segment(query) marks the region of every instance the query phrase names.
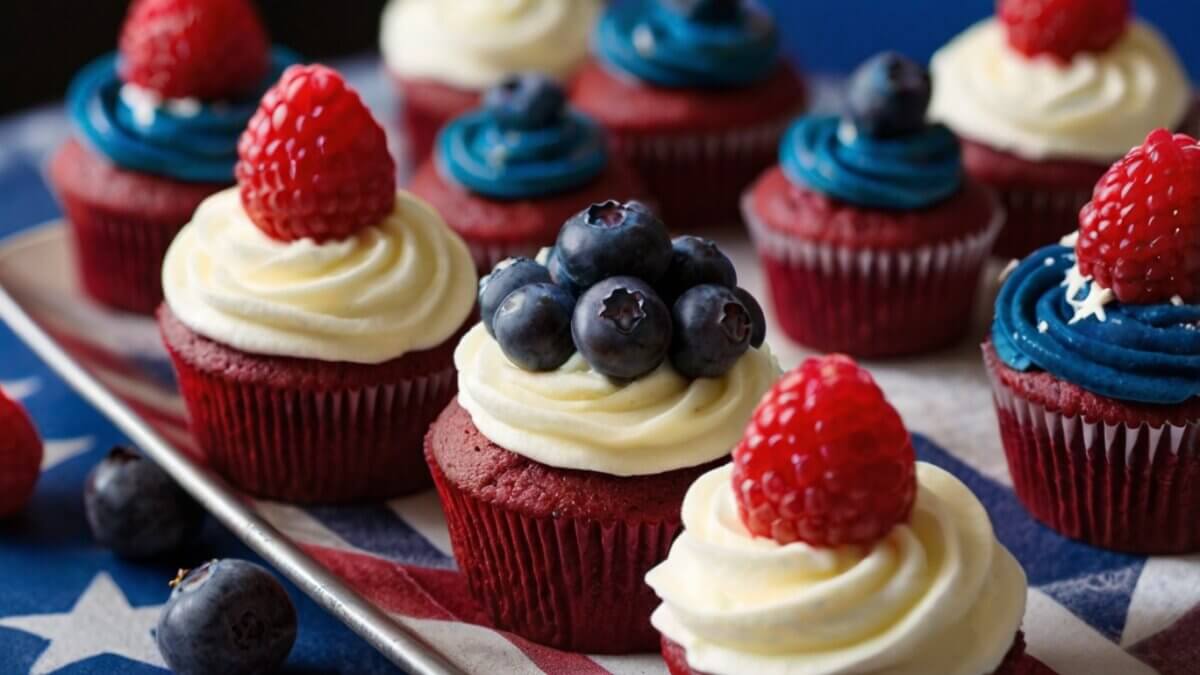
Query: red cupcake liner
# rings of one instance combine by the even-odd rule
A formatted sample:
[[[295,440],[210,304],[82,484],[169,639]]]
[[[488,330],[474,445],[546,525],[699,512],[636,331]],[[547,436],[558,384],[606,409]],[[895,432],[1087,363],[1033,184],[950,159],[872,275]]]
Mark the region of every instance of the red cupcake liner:
[[[49,174],[70,225],[79,277],[84,291],[95,300],[111,308],[150,316],[162,301],[161,267],[168,247],[203,199],[222,188],[218,185],[185,184],[158,177],[119,169],[72,141],[66,144],[52,160]]]
[[[432,155],[438,132],[450,120],[478,106],[481,92],[460,89],[428,80],[404,78],[393,74],[393,79],[399,90],[401,98],[400,113],[400,123],[408,141],[411,162],[414,167]]]
[[[893,357],[929,351],[951,345],[967,332],[980,276],[1005,217],[1000,209],[985,229],[945,242],[922,246],[915,249],[855,248],[817,242],[774,231],[754,213],[748,194],[743,204],[744,217],[762,260],[776,315],[784,332],[796,342],[821,351],[846,353],[861,358]]]
[[[1026,646],[1023,633],[1018,632],[1013,645],[1000,666],[990,675],[1055,675],[1054,672],[1026,654],[1025,650]],[[661,650],[670,675],[708,675],[691,668],[687,661],[685,648],[664,636],[661,640]]]
[[[611,146],[615,154],[637,169],[657,203],[662,217],[672,228],[692,231],[727,228],[740,222],[738,206],[741,191],[756,179],[761,172],[776,161],[781,137],[794,118],[795,111],[788,111],[775,120],[730,131],[668,134],[611,132]]]
[[[1092,197],[1092,188],[1080,189],[1036,189],[1002,188],[993,185],[1008,215],[1007,221],[995,243],[994,256],[1005,259],[1021,259],[1041,247],[1056,242],[1079,229],[1079,211]]]
[[[456,372],[447,350],[445,367],[433,367],[420,374],[358,385],[344,381],[335,386],[321,381],[321,375],[296,378],[300,383],[282,383],[269,367],[256,372],[242,362],[255,357],[221,347],[217,360],[188,345],[179,344],[177,320],[164,313],[159,316],[165,340],[189,414],[191,430],[209,465],[241,490],[258,497],[297,503],[335,503],[380,500],[420,491],[431,484],[421,448],[427,428],[457,392]]]
[[[989,348],[985,346],[985,359],[991,379],[1002,441],[1017,496],[1034,517],[1063,535],[1103,548],[1138,554],[1173,554],[1200,551],[1200,531],[1194,516],[1200,506],[1200,417],[1153,424],[1149,420],[1092,418],[1081,411],[1069,413],[1033,399],[1005,382],[998,371],[1004,367]]]
[[[681,522],[611,522],[568,517],[535,517],[471,496],[447,480],[427,444],[426,456],[442,503],[459,568],[463,570],[473,594],[498,627],[545,645],[569,651],[599,654],[621,654],[655,651],[659,636],[648,619],[660,601],[644,581],[645,573],[665,559],[672,543],[682,529]]]

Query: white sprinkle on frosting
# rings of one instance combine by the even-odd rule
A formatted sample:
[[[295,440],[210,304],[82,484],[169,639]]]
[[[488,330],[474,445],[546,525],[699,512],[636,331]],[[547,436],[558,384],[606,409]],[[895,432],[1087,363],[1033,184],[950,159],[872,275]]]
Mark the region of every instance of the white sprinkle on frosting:
[[[1043,320],[1038,323],[1037,328],[1039,333],[1043,334],[1047,333],[1049,329],[1049,325],[1047,321]]]
[[[1175,295],[1170,298],[1170,303],[1175,306],[1183,306],[1185,303],[1181,296]]]
[[[1082,275],[1077,264],[1068,269],[1066,276],[1061,285],[1066,287],[1066,297],[1067,301],[1075,311],[1073,316],[1069,323],[1074,324],[1084,319],[1094,316],[1101,321],[1107,321],[1105,305],[1115,301],[1116,297],[1112,290],[1103,288],[1089,276]],[[1085,298],[1078,299],[1079,293],[1086,287],[1088,292]]]

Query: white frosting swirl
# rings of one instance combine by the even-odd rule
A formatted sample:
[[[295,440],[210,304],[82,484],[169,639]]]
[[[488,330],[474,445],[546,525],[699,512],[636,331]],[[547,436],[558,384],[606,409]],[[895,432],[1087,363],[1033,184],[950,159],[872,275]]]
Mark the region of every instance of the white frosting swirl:
[[[690,488],[683,506],[684,533],[677,539],[667,560],[647,574],[647,582],[664,601],[651,619],[658,630],[686,649],[689,664],[696,670],[714,675],[931,675],[986,675],[995,671],[1011,647],[1023,616],[1027,586],[1021,566],[996,539],[987,512],[966,486],[940,468],[918,464],[919,491],[912,518],[872,548],[817,549],[801,542],[782,546],[772,540],[752,537],[738,516],[729,464],[704,475]]]
[[[492,442],[537,462],[558,468],[586,470],[620,476],[649,475],[703,464],[727,455],[738,441],[759,400],[781,374],[778,364],[766,346],[748,351],[726,375],[718,379],[686,379],[666,363],[648,375],[622,386],[594,371],[578,353],[556,371],[546,373],[528,372],[512,364],[480,324],[466,334],[454,355],[459,374],[459,403],[469,412],[476,427]]]
[[[164,261],[163,282],[167,305],[180,321],[199,334],[244,352],[336,362],[379,363],[441,344],[460,329],[474,308],[476,276],[468,248],[431,207],[405,191],[398,192],[395,209],[383,222],[348,239],[318,244],[310,239],[288,242],[272,239],[255,226],[242,207],[237,188],[230,188],[207,199],[173,242]]]
[[[930,67],[935,86],[929,116],[943,122],[963,136],[1031,160],[1054,158],[1091,160],[1107,164],[1143,142],[1147,134],[1155,128],[1179,129],[1186,116],[1193,97],[1188,79],[1175,53],[1160,34],[1143,22],[1133,21],[1123,37],[1104,53],[1079,53],[1066,65],[1047,57],[1026,58],[1008,45],[1004,29],[996,19],[988,19],[972,27],[935,54]]]
[[[395,73],[405,77],[431,79],[464,89],[480,90],[497,83],[505,76],[514,72],[536,71],[564,79],[587,57],[591,30],[602,6],[598,0],[392,0],[385,10],[381,32],[381,46],[386,64]]]

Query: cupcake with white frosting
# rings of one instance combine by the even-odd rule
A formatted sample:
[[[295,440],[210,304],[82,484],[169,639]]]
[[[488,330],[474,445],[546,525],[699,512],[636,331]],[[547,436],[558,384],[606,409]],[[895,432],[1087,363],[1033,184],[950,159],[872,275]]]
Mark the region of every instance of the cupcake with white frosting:
[[[430,480],[421,455],[421,441],[431,421],[454,396],[456,385],[452,351],[474,311],[476,277],[468,248],[429,205],[395,187],[395,168],[382,129],[337,73],[321,66],[291,67],[265,97],[239,144],[238,185],[205,200],[168,250],[162,274],[165,303],[159,312],[160,327],[176,368],[194,434],[210,465],[241,489],[259,496],[298,502],[330,502],[384,498],[426,487]]]
[[[1024,671],[1024,641],[1020,629],[1026,598],[1026,578],[1019,564],[997,540],[985,508],[964,484],[940,468],[915,461],[913,446],[901,420],[867,372],[845,356],[811,358],[781,380],[763,400],[734,454],[734,463],[704,474],[689,490],[683,505],[684,530],[665,561],[646,577],[663,602],[652,617],[661,634],[664,655],[672,675],[842,675],[1010,675]]]
[[[667,238],[665,225],[638,203],[605,202],[588,207],[566,223],[545,263],[520,258],[501,264],[480,286],[480,323],[466,334],[454,355],[459,373],[459,396],[434,424],[426,440],[426,453],[446,515],[455,555],[473,593],[499,627],[543,644],[587,653],[624,653],[654,650],[658,639],[648,619],[657,601],[642,577],[663,558],[681,527],[679,509],[688,486],[703,473],[726,461],[757,401],[779,375],[777,362],[764,342],[766,325],[757,302],[738,286],[734,267],[712,242],[694,237]]]
[[[587,57],[590,32],[600,10],[601,0],[488,0],[391,0],[383,14],[380,42],[385,64],[403,98],[403,121],[409,139],[412,158],[418,162],[431,154],[437,132],[447,121],[478,106],[483,92],[511,73],[535,71],[566,82]]]
[[[1051,3],[1003,0],[995,17],[973,26],[934,55],[931,68],[935,82],[931,117],[948,125],[964,139],[964,158],[971,175],[1000,192],[1008,212],[1008,223],[997,244],[996,254],[1018,258],[1075,230],[1078,211],[1090,196],[1091,188],[1109,166],[1156,128],[1180,129],[1190,124],[1193,94],[1184,69],[1166,39],[1147,23],[1129,17],[1129,0],[1075,1]]]

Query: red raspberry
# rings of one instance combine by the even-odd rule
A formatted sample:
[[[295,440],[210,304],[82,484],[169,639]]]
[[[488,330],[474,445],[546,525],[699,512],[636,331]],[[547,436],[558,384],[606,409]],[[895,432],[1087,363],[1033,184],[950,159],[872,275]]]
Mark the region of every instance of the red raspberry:
[[[379,223],[392,211],[395,201],[395,164],[388,151],[385,133],[359,98],[338,73],[323,65],[291,66],[276,85],[267,92],[239,143],[239,161],[236,168],[242,202],[251,219],[269,236],[286,242],[310,237],[318,242],[349,237],[362,229]]]
[[[908,519],[916,496],[915,456],[909,435],[900,418],[868,372],[844,355],[810,358],[779,381],[763,399],[734,454],[733,486],[741,518],[752,534],[787,544],[800,540],[814,546],[869,545],[886,536],[895,525]]]
[[[43,446],[35,428],[24,410],[0,391],[0,518],[15,515],[25,506],[32,494],[39,475],[43,456]]]
[[[1069,61],[1077,54],[1083,52],[1103,52],[1114,44],[1124,33],[1130,18],[1130,0],[997,0],[997,15],[1006,28],[1009,45],[1028,57],[1048,54],[1062,61]]]
[[[1081,272],[1094,278],[1101,287],[1111,289],[1121,302],[1142,304],[1164,302],[1177,295],[1186,300],[1196,299],[1200,293],[1200,145],[1191,137],[1160,129],[1151,133],[1143,145],[1134,149],[1110,168],[1097,184],[1092,199],[1081,211],[1076,254]]]
[[[136,0],[129,10],[120,39],[120,72],[123,80],[153,91],[166,98],[194,97],[209,100],[233,99],[254,92],[269,71],[269,38],[251,3],[246,0]]]

